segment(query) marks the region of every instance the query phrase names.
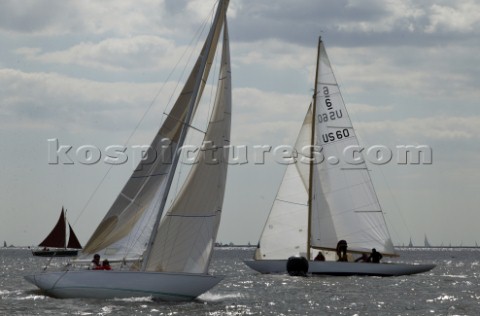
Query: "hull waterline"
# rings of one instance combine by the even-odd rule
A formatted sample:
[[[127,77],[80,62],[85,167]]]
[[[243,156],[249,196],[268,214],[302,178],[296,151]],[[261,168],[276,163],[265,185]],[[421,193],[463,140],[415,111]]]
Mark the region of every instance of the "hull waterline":
[[[416,264],[394,263],[382,263],[378,264],[366,263],[341,262],[329,261],[309,261],[309,266],[308,273],[319,275],[326,275],[347,276],[354,275],[377,276],[395,276],[415,274],[426,272],[434,268],[435,264]],[[278,274],[287,273],[287,260],[249,260],[244,262],[247,266],[256,271],[265,274]]]
[[[45,250],[40,250],[38,251],[32,251],[33,256],[46,257],[73,257],[78,255],[78,250],[59,250],[57,251],[53,250],[49,250],[43,251]]]
[[[191,300],[209,290],[222,280],[224,276],[215,276],[199,274],[152,272],[122,271],[100,271],[86,270],[84,271],[70,271],[48,272],[25,276],[26,280],[35,285],[48,295],[59,298],[98,298],[102,299],[152,296],[155,299],[170,301],[180,301]]]

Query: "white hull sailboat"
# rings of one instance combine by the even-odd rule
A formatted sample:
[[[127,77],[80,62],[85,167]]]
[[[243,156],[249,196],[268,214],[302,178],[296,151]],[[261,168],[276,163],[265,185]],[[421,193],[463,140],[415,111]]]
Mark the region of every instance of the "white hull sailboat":
[[[344,276],[358,275],[361,276],[396,276],[414,274],[426,272],[434,268],[436,266],[432,264],[418,264],[394,263],[388,263],[376,264],[360,262],[347,262],[325,261],[309,261],[308,270],[309,274],[321,275]],[[288,260],[250,260],[252,261],[244,261],[250,268],[264,274],[280,274],[287,273],[287,264]]]
[[[288,165],[260,239],[254,258],[244,262],[251,268],[261,273],[287,273],[287,260],[291,257],[304,257],[306,262],[302,267],[304,273],[332,275],[358,275],[389,276],[404,275],[425,272],[436,266],[431,264],[373,263],[337,262],[335,253],[338,241],[347,240],[350,262],[354,254],[368,254],[374,248],[384,256],[397,256],[387,228],[385,220],[360,148],[323,43],[319,40],[313,101],[307,113],[295,144],[295,149],[301,157],[293,164]],[[327,261],[313,261],[317,251],[324,252]]]
[[[230,57],[226,13],[229,0],[220,0],[206,41],[181,93],[152,141],[148,156],[138,166],[87,243],[79,256],[61,271],[49,271],[48,267],[39,273],[24,277],[47,294],[60,298],[83,298],[150,297],[162,300],[190,300],[210,289],[222,280],[222,276],[211,276],[208,272],[220,220],[226,183],[228,151],[231,119],[231,88]],[[180,185],[172,185],[180,161],[181,149],[188,135],[199,132],[203,140],[196,158],[196,163],[191,166]],[[213,105],[199,102],[205,87],[216,55],[219,55],[220,63],[216,92]],[[85,268],[95,254],[111,262],[113,270],[90,270]],[[205,127],[192,126],[199,105],[211,106]],[[223,39],[221,54],[216,54],[219,39]],[[153,152],[155,160],[148,159]]]
[[[173,301],[178,301],[191,300],[212,288],[221,281],[224,277],[200,274],[184,273],[111,271],[88,271],[64,271],[45,273],[35,275],[27,276],[26,279],[40,288],[48,295],[59,298],[96,298],[100,299],[138,297],[146,297],[151,296],[158,300]]]

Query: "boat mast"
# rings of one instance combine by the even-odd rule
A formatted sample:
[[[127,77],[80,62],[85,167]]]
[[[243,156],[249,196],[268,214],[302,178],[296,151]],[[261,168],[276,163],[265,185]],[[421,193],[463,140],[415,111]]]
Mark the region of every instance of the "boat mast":
[[[221,12],[224,12],[223,7],[228,5],[228,0],[220,0],[217,9],[212,26],[208,35],[205,48],[199,69],[196,77],[194,89],[188,105],[188,109],[179,138],[178,145],[180,149],[183,143],[184,143],[194,110],[203,75],[210,51],[215,33],[216,26],[220,17]],[[180,152],[178,149],[173,157],[172,166],[168,175],[165,192],[159,208],[160,210],[157,214],[150,239],[146,249],[142,264],[142,271],[145,271],[150,256],[152,251],[152,246],[154,242],[160,222],[168,197],[180,156]]]
[[[316,72],[314,86],[313,104],[312,115],[311,135],[310,154],[309,182],[308,195],[308,216],[307,251],[307,260],[311,260],[311,227],[312,211],[313,189],[313,176],[314,156],[315,136],[316,110],[317,90],[317,86],[319,73],[320,55],[320,50],[322,42],[321,37],[319,37],[317,53],[317,57]]]

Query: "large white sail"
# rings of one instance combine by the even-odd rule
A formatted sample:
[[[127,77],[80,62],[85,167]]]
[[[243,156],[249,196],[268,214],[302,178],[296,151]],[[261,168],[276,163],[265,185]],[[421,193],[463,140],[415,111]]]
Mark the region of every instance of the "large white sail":
[[[308,225],[308,178],[309,166],[308,161],[302,161],[297,158],[296,163],[288,165],[261,235],[260,241],[254,257],[256,260],[279,259],[283,259],[293,256],[305,255],[307,247]],[[308,153],[308,147],[311,141],[311,136],[312,110],[310,106],[301,128],[295,144],[295,148],[300,158],[302,154]]]
[[[168,178],[173,169],[172,159],[183,143],[182,132],[189,126],[198,104],[209,75],[223,23],[228,1],[221,1],[218,15],[219,15],[211,29],[207,40],[178,98],[152,142],[148,153],[149,157],[140,163],[83,249],[80,259],[89,258],[93,253],[98,253],[111,260],[132,259],[139,258],[147,248],[154,225],[155,219],[160,217],[163,211],[161,202],[168,194]]]
[[[197,163],[193,166],[180,192],[159,226],[157,234],[152,246],[152,252],[146,265],[146,271],[188,272],[193,273],[206,273],[208,268],[221,216],[226,180],[228,161],[228,148],[230,136],[231,114],[231,83],[230,58],[227,26],[225,22],[223,41],[223,51],[219,78],[212,116],[206,131],[203,142],[206,146],[199,155]]]
[[[316,248],[329,249],[335,249],[339,240],[347,240],[350,251],[370,252],[373,247],[384,254],[394,254],[394,250],[382,211],[372,184],[365,162],[354,164],[346,164],[344,149],[350,146],[358,146],[358,142],[323,44],[320,42],[319,59],[317,72],[318,76],[316,91],[315,128],[316,145],[321,146],[325,160],[320,163],[316,163],[313,168],[312,195],[311,245]]]

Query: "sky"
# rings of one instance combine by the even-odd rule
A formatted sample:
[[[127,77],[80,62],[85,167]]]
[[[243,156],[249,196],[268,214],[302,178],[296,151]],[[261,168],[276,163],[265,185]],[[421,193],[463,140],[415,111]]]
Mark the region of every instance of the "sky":
[[[233,100],[231,144],[236,145],[292,145],[312,96],[318,36],[322,37],[355,129],[364,148],[380,145],[393,150],[394,160],[382,165],[368,163],[372,178],[395,245],[408,244],[410,237],[414,244],[422,245],[425,234],[433,245],[472,245],[479,241],[480,169],[480,67],[480,3],[472,0],[415,1],[411,0],[231,0],[228,13],[232,64]],[[4,0],[0,6],[0,239],[15,245],[36,245],[47,235],[58,218],[62,205],[68,209],[67,215],[82,243],[87,241],[132,172],[132,164],[111,166],[102,162],[95,164],[49,164],[49,139],[57,139],[60,145],[71,145],[74,151],[84,144],[103,149],[111,145],[148,144],[160,125],[163,113],[188,70],[188,61],[199,41],[195,35],[211,17],[214,0],[67,1],[58,0],[24,1]],[[221,225],[217,240],[224,243],[257,243],[286,166],[276,163],[271,154],[266,154],[266,164],[230,165]],[[432,164],[396,163],[395,148],[402,145],[426,145],[432,149]]]

